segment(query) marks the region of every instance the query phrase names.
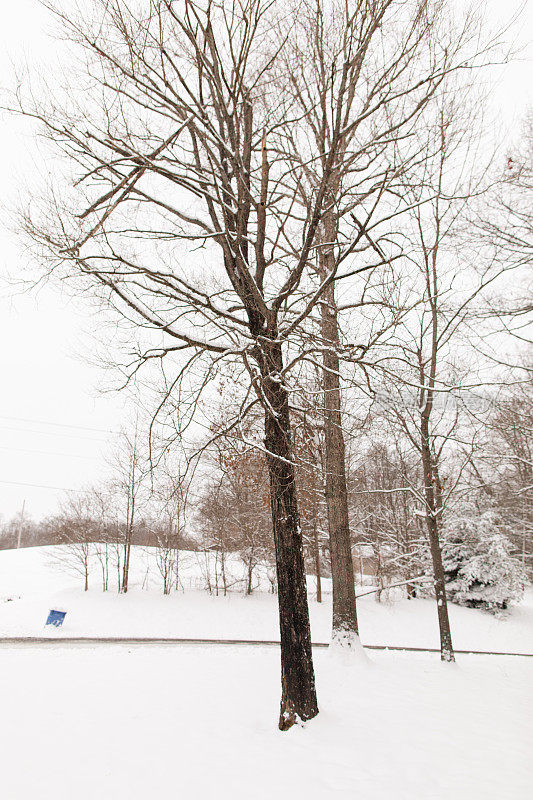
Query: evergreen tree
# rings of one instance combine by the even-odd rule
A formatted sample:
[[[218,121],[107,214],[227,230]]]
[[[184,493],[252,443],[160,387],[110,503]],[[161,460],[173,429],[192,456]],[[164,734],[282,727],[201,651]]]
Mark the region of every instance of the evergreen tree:
[[[526,574],[518,560],[512,556],[512,542],[499,527],[497,515],[491,510],[480,513],[473,508],[465,508],[449,517],[445,525],[443,552],[443,562],[448,596],[452,602],[474,608],[481,608],[495,613],[508,607],[510,603],[520,601],[526,581]]]

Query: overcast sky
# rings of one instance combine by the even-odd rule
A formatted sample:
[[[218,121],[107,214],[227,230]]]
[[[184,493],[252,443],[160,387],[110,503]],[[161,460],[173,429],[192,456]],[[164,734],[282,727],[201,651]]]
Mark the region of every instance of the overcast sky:
[[[86,301],[65,297],[57,286],[49,286],[31,294],[18,294],[3,281],[0,285],[0,334],[2,361],[0,389],[0,513],[5,519],[20,511],[24,500],[27,514],[37,519],[56,510],[63,489],[76,489],[99,478],[106,470],[105,456],[111,449],[124,414],[124,399],[117,395],[102,394],[98,389],[106,383],[106,378],[99,369],[80,357],[87,349],[87,342],[95,325],[94,315]],[[47,63],[56,46],[48,35],[51,28],[49,17],[37,0],[18,0],[14,3],[3,3],[0,51],[0,73],[6,86],[12,84],[13,62]],[[529,3],[512,36],[527,47],[520,60],[493,72],[498,81],[492,101],[493,108],[512,138],[518,141],[520,121],[533,103],[532,47],[527,38],[533,27],[533,3]],[[21,122],[5,116],[0,118],[1,153],[0,178],[3,199],[9,208],[18,202],[22,184],[30,184],[36,156],[30,131]],[[28,258],[17,239],[6,230],[7,220],[5,210],[0,218],[0,275],[23,270]],[[491,0],[487,6],[489,19],[495,24],[505,19],[523,4],[515,0]]]

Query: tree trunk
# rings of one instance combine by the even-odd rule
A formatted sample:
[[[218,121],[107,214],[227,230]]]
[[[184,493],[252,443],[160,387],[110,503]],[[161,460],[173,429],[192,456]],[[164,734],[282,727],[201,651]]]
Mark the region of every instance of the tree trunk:
[[[350,646],[358,633],[353,564],[349,526],[348,499],[345,464],[345,448],[342,426],[338,346],[339,340],[337,309],[334,293],[334,284],[330,283],[324,294],[321,306],[321,331],[325,349],[323,359],[325,464],[326,472],[325,490],[330,542],[333,606],[332,637],[334,641]],[[324,248],[320,256],[320,276],[322,280],[334,269],[332,248]],[[327,242],[335,241],[336,231],[332,220],[326,221],[324,234]]]
[[[227,596],[227,581],[225,565],[225,550],[221,550],[221,571],[223,584],[223,588],[224,596]]]
[[[247,582],[246,595],[251,595],[252,593],[253,566],[253,561],[251,555],[248,562],[247,575]]]
[[[218,548],[215,552],[215,596],[217,596],[218,598],[219,592],[218,568]]]
[[[204,557],[206,573],[206,583],[207,589],[209,594],[212,594],[211,574],[210,569],[210,564],[209,551],[204,550]]]
[[[318,531],[316,513],[315,514],[313,524],[313,542],[315,566],[316,582],[316,598],[317,602],[322,603],[321,575],[321,568],[320,555]]]
[[[383,574],[382,567],[381,550],[379,545],[377,549],[376,570],[377,586],[377,590],[375,594],[375,598],[376,602],[381,603],[381,597],[383,589]]]
[[[129,570],[131,547],[131,531],[128,525],[126,542],[124,546],[124,561],[123,565],[122,588],[122,592],[126,594],[128,590]]]
[[[431,554],[433,566],[435,594],[437,605],[441,650],[441,660],[448,662],[455,661],[454,653],[452,643],[447,604],[447,599],[445,587],[445,581],[440,544],[439,541],[437,521],[434,517],[429,514],[426,517],[429,537]]]
[[[434,485],[436,470],[432,457],[429,434],[429,421],[426,414],[423,414],[421,420],[421,447],[426,506],[426,519],[433,569],[435,596],[437,604],[441,652],[441,660],[448,662],[455,662],[448,612],[445,581],[439,535],[437,514],[440,510],[436,494],[440,496],[439,488]]]
[[[301,531],[298,513],[290,425],[288,394],[282,383],[282,351],[279,342],[262,343],[259,361],[262,377],[258,390],[265,407],[265,443],[270,483],[270,497],[276,557],[281,648],[282,692],[279,725],[280,730],[288,730],[298,719],[307,720],[317,715],[318,711],[312,655],[309,617]]]
[[[126,539],[124,549],[124,559],[122,585],[122,592],[127,593],[128,589],[130,558],[134,524],[135,506],[136,484],[136,456],[137,434],[137,424],[136,424],[134,444],[132,453],[128,487],[127,514]]]
[[[127,516],[126,535],[124,545],[124,556],[122,582],[122,586],[121,591],[127,594],[128,588],[130,559],[131,549],[131,545],[133,530],[133,524],[134,502],[128,499]]]

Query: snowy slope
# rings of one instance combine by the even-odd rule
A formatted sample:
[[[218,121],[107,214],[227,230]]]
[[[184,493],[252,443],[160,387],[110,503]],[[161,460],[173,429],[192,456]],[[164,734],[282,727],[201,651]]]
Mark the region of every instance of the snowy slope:
[[[48,610],[57,606],[68,610],[64,626],[51,635],[170,636],[206,638],[278,639],[277,598],[267,592],[257,592],[246,598],[240,591],[216,598],[199,589],[186,589],[167,596],[162,594],[152,554],[138,548],[133,557],[131,589],[126,596],[100,590],[98,572],[93,575],[89,592],[83,592],[81,578],[65,573],[52,559],[54,548],[33,548],[24,550],[0,552],[0,636],[41,635]],[[358,600],[358,611],[362,640],[365,644],[405,645],[437,647],[439,639],[435,605],[431,600],[400,600],[390,603],[377,603],[372,595]],[[462,649],[501,650],[516,652],[533,652],[533,593],[529,592],[523,603],[501,618],[495,618],[490,613],[449,605],[455,647]],[[326,592],[323,604],[317,604],[310,589],[311,626],[314,641],[329,641],[332,598]],[[184,586],[202,585],[201,572],[195,553],[183,558],[182,577]]]
[[[164,597],[154,574],[146,580],[146,564],[154,555],[135,552],[133,589],[126,597],[94,588],[84,594],[80,580],[53,567],[49,547],[0,553],[0,635],[42,634],[45,615],[56,604],[68,609],[66,626],[49,634],[59,639],[46,646],[0,644],[0,797],[4,800],[122,800],[171,797],[193,800],[266,800],[275,797],[310,800],[525,800],[531,796],[531,769],[533,658],[459,656],[456,665],[441,664],[436,655],[376,652],[342,661],[338,653],[322,650],[314,652],[320,715],[305,726],[281,734],[276,727],[280,695],[279,651],[273,647],[85,645],[71,646],[59,640],[64,635],[115,634],[277,638],[276,598],[266,593],[213,597],[193,588]],[[363,642],[438,644],[434,604],[421,600],[379,605],[371,596],[358,602]],[[533,604],[525,604],[501,620],[479,611],[451,607],[456,646],[532,651]],[[331,598],[320,607],[309,593],[314,640],[328,640]],[[188,566],[191,587],[200,574],[193,558]]]

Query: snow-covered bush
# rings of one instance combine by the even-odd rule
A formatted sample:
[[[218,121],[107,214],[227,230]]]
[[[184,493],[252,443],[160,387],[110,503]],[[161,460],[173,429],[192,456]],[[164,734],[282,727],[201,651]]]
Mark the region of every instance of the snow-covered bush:
[[[521,600],[526,580],[526,575],[519,561],[512,556],[512,543],[502,530],[496,514],[491,510],[481,513],[471,506],[449,516],[444,525],[442,554],[446,581],[446,590],[450,600],[461,605],[488,610],[494,613],[507,608],[509,604]]]

